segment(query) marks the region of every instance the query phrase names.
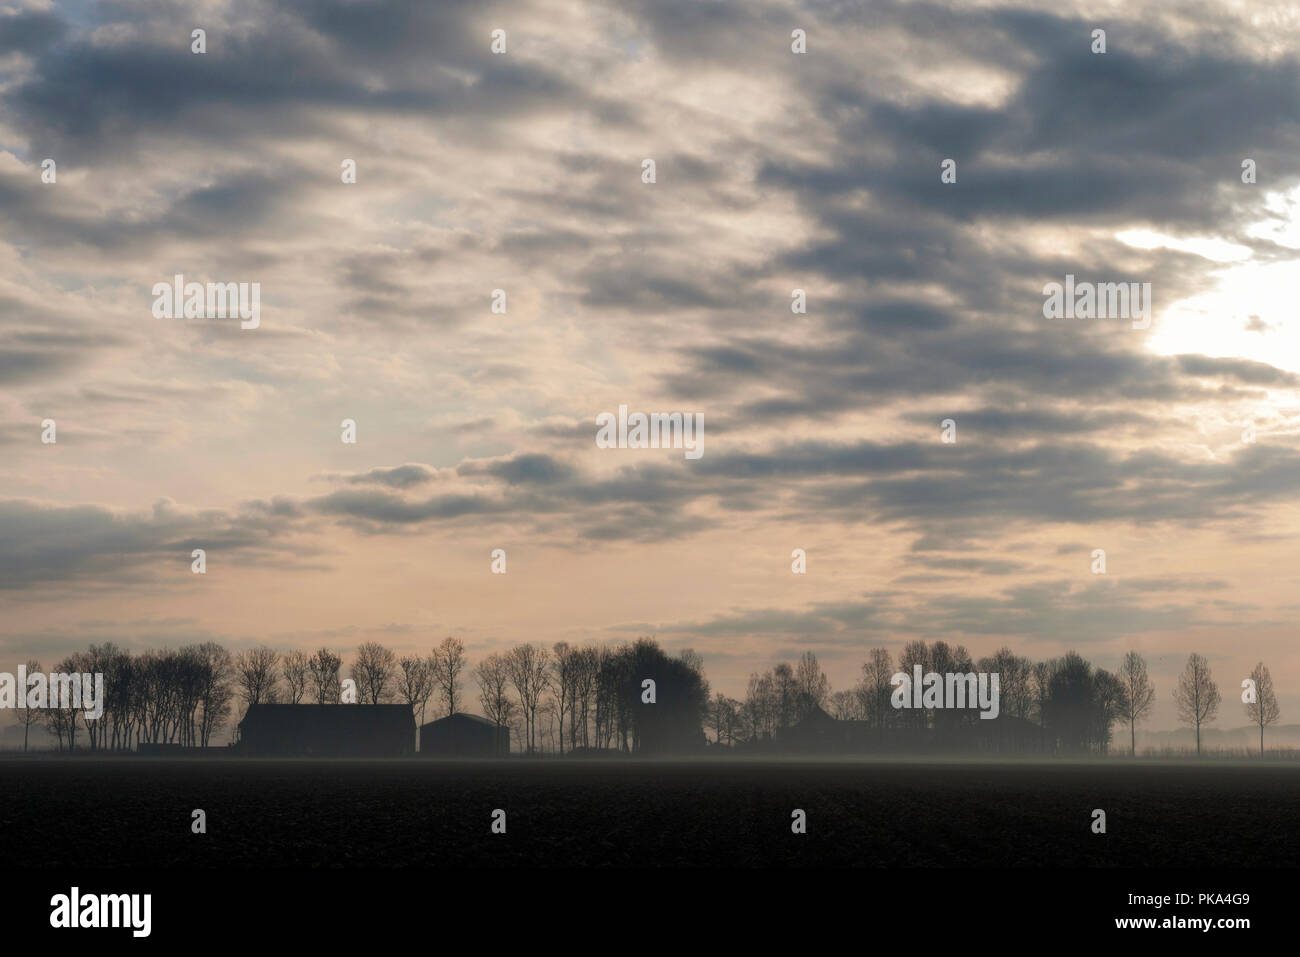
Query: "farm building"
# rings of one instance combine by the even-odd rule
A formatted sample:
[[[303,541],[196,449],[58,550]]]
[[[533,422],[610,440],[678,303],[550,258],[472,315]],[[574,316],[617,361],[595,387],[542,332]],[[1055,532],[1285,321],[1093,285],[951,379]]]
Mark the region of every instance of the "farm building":
[[[420,754],[428,756],[465,757],[491,757],[509,754],[509,728],[497,728],[494,723],[476,715],[456,713],[425,724],[420,728]]]
[[[415,724],[411,708],[403,704],[258,704],[250,707],[239,727],[239,751],[252,755],[387,757],[413,754]]]

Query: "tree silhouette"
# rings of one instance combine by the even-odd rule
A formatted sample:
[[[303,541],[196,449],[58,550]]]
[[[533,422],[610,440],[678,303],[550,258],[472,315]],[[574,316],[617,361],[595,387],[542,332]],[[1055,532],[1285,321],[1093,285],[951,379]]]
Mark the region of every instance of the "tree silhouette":
[[[341,690],[339,675],[342,663],[341,658],[326,648],[321,648],[308,659],[307,668],[309,687],[318,704],[336,704],[340,702]]]
[[[518,694],[524,722],[524,749],[530,754],[537,748],[537,714],[542,702],[542,697],[548,686],[548,653],[545,648],[526,643],[514,647],[505,657],[507,673]]]
[[[698,668],[699,657],[687,652],[672,658],[651,638],[640,638],[631,645],[620,648],[614,656],[618,678],[617,694],[627,721],[620,735],[624,750],[645,753],[666,753],[698,750],[704,743],[703,725],[708,705],[708,685]],[[644,681],[653,680],[656,693],[653,704],[643,700]]]
[[[494,653],[487,656],[479,665],[475,672],[475,677],[480,689],[479,701],[485,716],[495,724],[498,730],[510,728],[517,711],[516,703],[509,696],[510,669],[506,660],[502,655]]]
[[[308,665],[309,659],[305,652],[295,649],[285,654],[282,660],[281,671],[288,687],[289,703],[294,704],[300,703],[306,692],[308,676]]]
[[[716,744],[733,745],[741,723],[741,703],[725,695],[721,692],[717,692],[710,701],[706,717],[708,729],[714,732]]]
[[[467,664],[463,643],[458,638],[448,637],[434,650],[432,657],[435,677],[442,700],[446,706],[448,715],[456,713],[460,703],[460,676]]]
[[[208,747],[213,733],[222,727],[230,715],[233,692],[229,684],[233,673],[233,660],[229,651],[216,642],[205,642],[191,648],[192,666],[195,671],[195,703],[198,715],[197,736],[191,731],[188,743],[192,746]]]
[[[826,706],[827,711],[835,720],[848,721],[864,720],[864,713],[862,705],[862,698],[856,689],[846,689],[831,693]]]
[[[873,648],[869,653],[868,659],[862,666],[862,680],[857,689],[862,705],[861,709],[866,720],[879,732],[892,723],[893,709],[890,703],[890,697],[892,689],[891,681],[894,671],[889,650],[882,648]]]
[[[242,651],[235,659],[235,671],[240,697],[244,700],[246,708],[259,703],[273,703],[277,696],[277,682],[276,667],[279,661],[279,654],[269,647],[261,646]]]
[[[42,713],[40,709],[25,708],[25,700],[28,688],[20,687],[16,693],[24,697],[24,706],[19,712],[19,716],[24,728],[24,753],[28,750],[30,727],[42,718]],[[38,661],[30,659],[25,663],[26,675],[38,674],[42,671],[42,667]]]
[[[914,675],[915,666],[920,664],[923,674],[933,670],[930,666],[930,651],[923,640],[914,640],[906,643],[899,658],[898,671],[907,675],[910,680]],[[896,714],[895,719],[901,726],[919,730],[929,726],[927,711],[922,708],[905,708]]]
[[[1246,712],[1253,722],[1260,727],[1260,753],[1262,758],[1264,754],[1264,728],[1279,718],[1280,713],[1269,670],[1263,663],[1259,662],[1255,667],[1250,676],[1255,683],[1256,701],[1246,703]]]
[[[557,698],[556,716],[559,723],[558,735],[559,751],[563,755],[564,747],[563,733],[565,711],[572,707],[576,675],[576,651],[566,642],[561,641],[553,645],[551,685]]]
[[[1136,651],[1131,651],[1126,654],[1120,669],[1119,679],[1124,688],[1125,696],[1124,721],[1130,726],[1131,744],[1131,755],[1135,756],[1135,727],[1137,722],[1148,715],[1154,703],[1155,695],[1154,688],[1149,678],[1145,661]]]
[[[1032,662],[1027,658],[1015,655],[1010,648],[1004,646],[989,657],[980,659],[976,669],[981,672],[999,675],[1000,697],[1000,713],[1027,720],[1032,710],[1033,698],[1031,684]]]
[[[1200,654],[1192,653],[1189,658],[1174,694],[1180,718],[1195,726],[1197,751],[1198,757],[1201,752],[1201,725],[1214,720],[1221,699],[1218,689],[1212,679],[1208,663]]]
[[[398,696],[412,708],[413,714],[417,715],[417,733],[424,723],[424,718],[427,702],[434,689],[434,679],[431,658],[405,655],[399,661],[396,682]]]
[[[1113,674],[1103,669],[1097,669],[1094,674],[1094,686],[1092,712],[1093,718],[1093,730],[1091,739],[1100,753],[1108,753],[1111,738],[1111,729],[1115,722],[1123,718],[1128,706],[1126,689],[1121,681]]]
[[[795,667],[796,721],[801,720],[816,708],[824,708],[828,705],[831,691],[829,682],[814,653],[806,650]]]
[[[355,661],[351,669],[351,676],[356,682],[360,701],[377,704],[388,700],[391,686],[396,676],[397,669],[396,656],[392,650],[374,642],[365,642],[358,647]]]
[[[581,746],[586,747],[590,745],[589,730],[589,723],[594,716],[593,711],[598,684],[599,662],[599,649],[590,645],[575,652],[573,664],[574,678],[574,690],[570,724],[571,749]]]

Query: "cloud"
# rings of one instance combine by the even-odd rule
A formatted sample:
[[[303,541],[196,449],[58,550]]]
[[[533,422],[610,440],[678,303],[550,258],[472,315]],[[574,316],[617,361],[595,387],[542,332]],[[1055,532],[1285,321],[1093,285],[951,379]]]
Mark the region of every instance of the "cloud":
[[[434,481],[438,474],[437,470],[425,465],[416,463],[387,468],[375,468],[361,474],[344,476],[342,480],[352,484],[376,484],[398,489],[405,489]]]
[[[0,499],[0,587],[11,590],[26,589],[32,585],[76,581],[83,585],[156,582],[166,579],[169,568],[178,579],[183,571],[188,573],[193,548],[238,556],[240,563],[255,564],[270,559],[287,561],[301,553],[288,547],[286,538],[289,528],[285,516],[271,513],[232,514],[220,510],[184,508],[167,499],[159,499],[150,510],[121,510],[92,505],[59,505],[19,499]]]
[[[153,8],[127,2],[0,13],[0,482],[0,563],[7,607],[21,611],[29,588],[76,582],[71,604],[119,587],[136,621],[177,617],[152,607],[187,581],[188,545],[223,550],[274,574],[277,593],[318,584],[311,554],[349,563],[350,582],[379,595],[397,574],[387,556],[432,538],[449,555],[500,539],[548,596],[592,571],[583,558],[615,570],[580,626],[571,602],[520,610],[540,637],[651,619],[646,591],[681,599],[665,631],[699,634],[705,654],[733,655],[732,637],[761,636],[766,651],[820,642],[849,656],[856,643],[959,633],[974,642],[1056,634],[1084,641],[1202,626],[1236,613],[1201,599],[1260,573],[1246,556],[1288,540],[1300,473],[1300,372],[1283,347],[1261,360],[1167,348],[1123,320],[1044,320],[1042,286],[1064,278],[1152,282],[1156,333],[1179,331],[1171,305],[1216,289],[1222,266],[1168,244],[1140,250],[1116,237],[1134,229],[1234,243],[1256,262],[1285,266],[1295,254],[1252,228],[1289,210],[1280,197],[1300,181],[1300,61],[1285,17],[1263,31],[1233,5],[1138,5],[1107,14],[1108,53],[1094,56],[1082,7],[1034,1],[988,6],[886,0],[867,5],[677,0],[598,5],[460,0],[445,3],[244,0]],[[262,329],[151,319],[150,287],[179,271],[191,279],[260,282]],[[619,406],[705,414],[704,458],[594,448],[594,415]],[[1062,569],[1104,538],[1163,561],[1145,533],[1178,534],[1178,570],[1101,583],[1058,580]],[[749,567],[797,534],[837,551],[836,571],[783,594]],[[476,621],[501,607],[455,577],[449,556],[441,620]],[[1274,612],[1262,596],[1241,621],[1262,636]],[[322,635],[332,621],[277,625],[283,634]],[[60,444],[41,446],[37,424],[56,416]],[[337,442],[341,418],[359,422],[358,445]],[[1239,182],[1244,156],[1258,161],[1259,186]],[[864,598],[858,582],[868,572],[890,587]],[[508,31],[509,54],[490,53],[491,29]],[[808,30],[809,53],[790,53],[794,27]],[[207,29],[208,53],[189,52],[194,26]],[[40,182],[43,158],[58,159],[58,183]],[[195,632],[231,630],[193,611]],[[345,599],[337,588],[319,606],[331,618]],[[807,314],[791,313],[791,290],[806,291]],[[957,183],[939,181],[944,158],[957,161]],[[940,441],[942,419],[957,421],[957,443]],[[1255,445],[1239,440],[1244,420],[1260,424]],[[357,183],[341,182],[342,160],[357,161]],[[641,182],[643,159],[656,159],[657,182]],[[505,314],[489,307],[495,289],[509,293]],[[1262,315],[1246,328],[1282,336]]]

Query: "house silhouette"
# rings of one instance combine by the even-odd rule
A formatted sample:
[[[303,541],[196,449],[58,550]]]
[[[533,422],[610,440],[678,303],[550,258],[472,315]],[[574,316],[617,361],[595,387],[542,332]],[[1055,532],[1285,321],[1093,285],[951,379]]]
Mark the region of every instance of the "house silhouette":
[[[413,754],[415,725],[411,708],[404,704],[257,704],[251,706],[239,726],[238,750],[249,755],[391,757]]]
[[[509,754],[509,728],[497,728],[494,723],[476,715],[464,713],[456,713],[422,725],[420,729],[420,754],[426,756],[485,757],[503,756]]]

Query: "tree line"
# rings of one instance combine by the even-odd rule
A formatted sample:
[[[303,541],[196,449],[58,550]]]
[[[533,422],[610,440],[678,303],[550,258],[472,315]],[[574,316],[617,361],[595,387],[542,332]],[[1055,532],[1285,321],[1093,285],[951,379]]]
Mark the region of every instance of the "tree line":
[[[709,704],[706,720],[714,744],[736,748],[777,739],[782,731],[796,726],[819,708],[836,720],[860,722],[886,740],[891,730],[924,729],[938,743],[957,739],[959,730],[980,724],[979,716],[970,709],[919,708],[895,709],[891,702],[894,673],[911,675],[916,664],[926,673],[999,673],[1001,715],[1033,727],[1044,750],[1067,753],[1107,753],[1115,726],[1128,727],[1129,752],[1136,755],[1136,727],[1154,707],[1156,691],[1142,655],[1129,651],[1115,672],[1094,667],[1073,650],[1058,658],[1036,662],[1004,648],[975,662],[965,648],[939,641],[929,644],[919,640],[906,643],[895,665],[888,648],[871,648],[855,686],[834,692],[814,653],[807,652],[793,665],[784,662],[765,672],[751,674],[743,701],[716,693]],[[1198,755],[1201,750],[1201,729],[1216,719],[1222,698],[1204,656],[1191,654],[1172,692],[1180,719],[1195,730]],[[1260,730],[1260,753],[1264,753],[1264,728],[1276,722],[1280,713],[1269,670],[1261,661],[1251,673],[1254,701],[1244,701],[1247,716]]]
[[[472,670],[462,641],[450,636],[426,654],[401,656],[375,641],[361,644],[345,674],[355,685],[356,703],[405,703],[418,723],[462,711],[474,697],[484,717],[512,735],[520,752],[600,749],[647,753],[690,750],[704,746],[703,720],[710,693],[701,657],[689,649],[673,657],[649,637],[615,646],[523,643],[505,652],[489,654]],[[213,641],[172,650],[153,650],[134,655],[110,642],[60,660],[55,672],[104,673],[104,714],[95,720],[81,710],[21,709],[25,750],[31,725],[40,721],[57,739],[59,750],[75,750],[80,733],[91,750],[123,750],[150,743],[208,747],[216,734],[236,723],[254,704],[343,704],[345,670],[342,656],[325,647],[311,653],[258,646],[234,654]],[[39,661],[28,661],[28,674],[44,671]]]
[[[519,752],[606,750],[645,753],[692,751],[705,747],[765,747],[820,709],[836,720],[858,722],[885,738],[900,731],[923,732],[942,745],[981,721],[972,709],[893,708],[893,675],[920,666],[924,673],[999,673],[1001,716],[1033,728],[1044,751],[1107,753],[1115,726],[1128,727],[1129,751],[1136,754],[1136,727],[1153,709],[1156,692],[1141,654],[1128,652],[1115,672],[1095,667],[1075,652],[1037,663],[1006,648],[975,661],[963,646],[915,640],[904,645],[896,664],[887,648],[871,648],[855,686],[834,692],[814,653],[750,676],[743,701],[710,691],[700,655],[688,649],[673,657],[649,637],[615,646],[525,643],[485,657],[472,669],[461,640],[449,636],[426,654],[401,656],[375,641],[360,645],[347,671],[361,704],[405,703],[418,723],[464,710],[472,698],[495,727],[508,730]],[[257,646],[233,654],[215,641],[134,654],[109,642],[63,658],[55,672],[104,673],[104,710],[97,720],[78,710],[23,709],[18,712],[26,732],[39,721],[56,737],[59,749],[73,750],[81,733],[91,750],[118,750],[159,743],[206,747],[253,705],[264,703],[340,704],[343,698],[344,660],[326,647],[311,653]],[[1222,699],[1204,656],[1191,654],[1172,693],[1181,719],[1195,730],[1199,755],[1202,727],[1216,719]],[[1247,717],[1259,727],[1262,755],[1265,727],[1278,721],[1279,709],[1268,668],[1261,661],[1251,673],[1254,700],[1245,702]],[[28,661],[28,674],[44,671],[37,661]]]

